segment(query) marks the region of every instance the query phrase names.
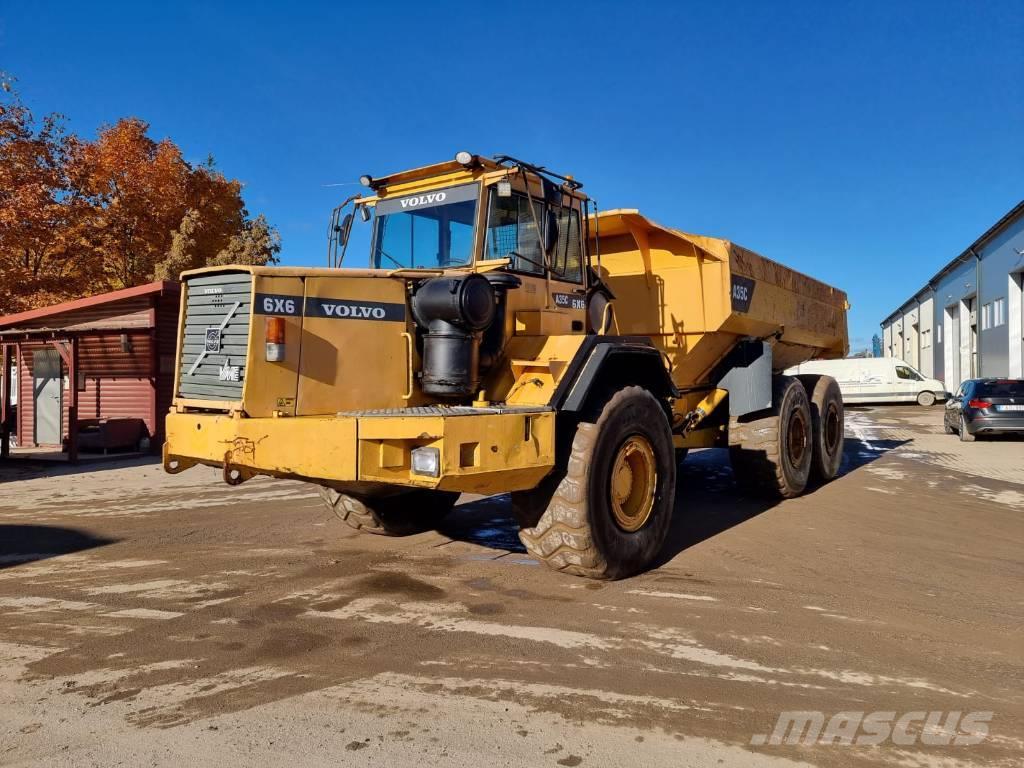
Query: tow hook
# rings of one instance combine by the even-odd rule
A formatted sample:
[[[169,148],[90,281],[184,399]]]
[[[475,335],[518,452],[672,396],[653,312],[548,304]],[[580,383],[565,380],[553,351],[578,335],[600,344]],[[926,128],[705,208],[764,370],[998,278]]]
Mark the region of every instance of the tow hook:
[[[232,466],[231,462],[232,456],[231,450],[225,453],[223,468],[223,479],[225,483],[231,486],[237,486],[254,477],[257,473],[244,467],[236,466]]]

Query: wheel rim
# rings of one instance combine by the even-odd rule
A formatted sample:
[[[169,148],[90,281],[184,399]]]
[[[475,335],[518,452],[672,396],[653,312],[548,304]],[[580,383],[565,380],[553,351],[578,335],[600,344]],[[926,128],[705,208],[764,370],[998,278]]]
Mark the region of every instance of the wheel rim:
[[[636,531],[643,527],[650,517],[653,509],[657,475],[654,451],[648,440],[642,436],[636,435],[627,439],[619,449],[614,462],[610,482],[610,497],[613,514],[617,525],[624,530],[630,532]]]
[[[807,449],[807,423],[803,414],[798,410],[794,410],[790,419],[788,433],[786,442],[789,459],[793,466],[800,466],[802,462]]]
[[[830,404],[826,414],[824,434],[828,453],[832,454],[837,450],[841,435],[841,426],[838,411],[834,404]]]

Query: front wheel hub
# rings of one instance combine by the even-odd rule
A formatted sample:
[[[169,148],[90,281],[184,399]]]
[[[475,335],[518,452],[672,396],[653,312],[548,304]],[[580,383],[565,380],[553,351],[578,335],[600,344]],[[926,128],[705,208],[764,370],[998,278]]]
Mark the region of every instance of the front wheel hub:
[[[657,477],[656,463],[653,448],[647,439],[638,434],[627,439],[618,450],[613,465],[610,481],[610,501],[616,524],[622,529],[628,532],[634,532],[642,528],[649,518],[653,509]]]

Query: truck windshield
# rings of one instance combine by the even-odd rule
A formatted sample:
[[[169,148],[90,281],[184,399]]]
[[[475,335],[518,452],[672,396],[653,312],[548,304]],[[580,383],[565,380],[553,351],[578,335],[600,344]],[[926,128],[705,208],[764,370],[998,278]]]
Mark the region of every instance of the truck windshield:
[[[466,265],[471,262],[479,187],[476,183],[390,199],[383,199],[376,204],[376,216],[370,265],[377,268],[441,268]]]

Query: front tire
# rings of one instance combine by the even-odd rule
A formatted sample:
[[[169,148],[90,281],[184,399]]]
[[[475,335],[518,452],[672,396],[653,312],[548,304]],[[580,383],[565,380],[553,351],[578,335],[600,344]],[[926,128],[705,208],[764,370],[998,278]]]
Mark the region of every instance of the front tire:
[[[417,489],[389,496],[376,498],[357,496],[340,492],[332,488],[320,486],[320,495],[326,506],[344,522],[354,529],[378,535],[395,536],[404,536],[435,528],[452,509],[460,494],[449,492]]]
[[[598,579],[620,579],[646,569],[660,552],[667,535],[674,505],[676,465],[670,425],[662,404],[647,390],[634,386],[620,390],[605,404],[596,423],[581,422],[576,429],[566,470],[536,526],[521,529],[519,537],[531,555],[558,571]]]
[[[929,391],[922,391],[917,398],[917,403],[921,406],[926,407],[930,407],[934,405],[936,401],[936,398],[933,392]]]

